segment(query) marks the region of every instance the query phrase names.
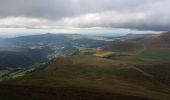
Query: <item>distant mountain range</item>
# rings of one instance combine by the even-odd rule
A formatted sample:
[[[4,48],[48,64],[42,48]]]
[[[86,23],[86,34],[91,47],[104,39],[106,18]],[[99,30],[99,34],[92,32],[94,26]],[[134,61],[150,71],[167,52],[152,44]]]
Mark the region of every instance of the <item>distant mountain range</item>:
[[[107,38],[95,36],[90,36],[75,34],[54,34],[48,33],[46,34],[38,35],[24,36],[13,38],[9,38],[1,40],[2,42],[0,43],[0,47],[11,47],[27,45],[37,44],[42,45],[53,45],[51,44],[60,45],[73,45],[77,44],[81,45],[82,44],[86,44],[85,46],[89,47],[93,47],[93,46],[95,47],[104,45],[108,42],[113,40]]]
[[[157,34],[130,34],[130,33],[122,37],[122,40],[130,40],[137,39],[135,40],[139,39],[143,39],[143,38],[155,36]]]

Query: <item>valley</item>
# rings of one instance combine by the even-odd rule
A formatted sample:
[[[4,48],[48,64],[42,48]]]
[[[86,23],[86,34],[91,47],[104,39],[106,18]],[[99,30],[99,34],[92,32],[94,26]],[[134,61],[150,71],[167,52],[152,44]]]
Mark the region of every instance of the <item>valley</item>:
[[[168,42],[170,38],[168,32],[157,35],[144,35],[134,36],[130,35],[130,38],[124,37],[114,39],[102,37],[93,37],[74,35],[63,35],[45,34],[45,36],[34,36],[18,37],[21,39],[10,39],[15,45],[14,49],[4,47],[7,51],[4,53],[3,48],[1,52],[5,56],[1,56],[0,65],[2,65],[0,73],[1,78],[0,89],[0,99],[5,100],[11,100],[13,97],[17,100],[65,100],[169,100],[170,96],[170,61],[170,50]],[[16,63],[10,65],[7,61],[13,61]],[[8,63],[4,63],[5,60]],[[7,94],[13,94],[10,96]],[[34,38],[36,37],[41,39]]]
[[[170,0],[0,0],[0,100],[170,100],[170,5]]]
[[[0,69],[2,73],[0,73],[0,79],[3,80],[9,79],[18,76],[22,76],[26,74],[26,73],[36,69],[37,67],[46,63],[52,59],[57,57],[64,56],[69,56],[79,54],[79,49],[77,48],[95,48],[104,45],[108,44],[112,41],[111,40],[103,37],[91,36],[81,35],[75,34],[71,35],[67,34],[54,34],[49,33],[41,35],[25,36],[20,37],[3,39],[1,43],[0,44]],[[11,45],[4,45],[4,43],[7,43]]]

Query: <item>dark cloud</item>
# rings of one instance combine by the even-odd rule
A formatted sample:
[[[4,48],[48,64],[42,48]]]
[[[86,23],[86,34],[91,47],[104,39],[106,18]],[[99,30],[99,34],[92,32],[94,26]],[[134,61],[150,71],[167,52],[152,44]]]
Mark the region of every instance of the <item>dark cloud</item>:
[[[145,30],[153,30],[170,31],[170,10],[169,3],[170,5],[170,0],[114,0],[0,0],[0,22],[0,27],[32,27],[32,28],[36,27],[41,27],[43,26],[39,24],[47,24],[45,26],[50,28],[51,27],[56,28],[53,26],[60,26],[83,27],[108,27],[127,28]],[[3,20],[8,20],[5,18],[9,18],[11,17],[15,19],[15,16],[17,18],[23,17],[26,18],[34,18],[39,19],[39,22],[31,21],[27,22],[27,20],[24,21],[19,23],[18,25],[17,21],[13,21],[16,22],[11,24],[12,20],[5,24],[1,22]],[[40,23],[42,21],[40,20],[46,20],[50,22]]]
[[[72,2],[69,0],[67,0],[67,4],[64,0],[0,0],[0,16],[2,17],[19,16],[29,17],[46,18],[59,18],[72,15],[74,14],[72,6]]]
[[[78,15],[86,13],[92,13],[105,11],[112,10],[132,10],[139,9],[142,5],[144,3],[149,3],[148,0],[143,0],[142,3],[137,0],[96,0],[0,0],[0,15],[1,17],[16,16],[36,17],[41,18],[52,18],[69,17]],[[152,0],[150,1],[155,1],[153,0]]]

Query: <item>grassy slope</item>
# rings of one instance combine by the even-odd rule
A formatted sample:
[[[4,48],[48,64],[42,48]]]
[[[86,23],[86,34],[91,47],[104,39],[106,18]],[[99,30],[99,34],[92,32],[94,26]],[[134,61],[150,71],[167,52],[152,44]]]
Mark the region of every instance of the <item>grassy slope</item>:
[[[136,52],[132,53],[133,52],[112,52],[112,54],[103,56],[102,57],[108,58],[113,60],[122,61],[128,61],[132,63],[138,68],[144,71],[157,79],[157,80],[162,82],[168,85],[170,85],[170,73],[169,75],[170,69],[170,49],[168,48],[148,48],[146,49],[140,50]]]
[[[135,62],[148,63],[146,62],[151,63],[168,63],[167,59],[168,61],[170,58],[170,49],[166,48],[148,48],[150,49],[145,49],[140,52],[140,53],[129,57],[129,59]]]
[[[144,38],[139,40],[135,40],[116,42],[111,45],[100,48],[101,49],[97,56],[102,57],[108,58],[113,60],[130,61],[135,64],[136,67],[142,70],[156,78],[158,80],[168,85],[170,85],[170,73],[169,75],[170,69],[170,48],[170,32],[166,32],[152,37]],[[143,47],[141,48],[137,48],[141,46]],[[109,54],[107,52],[113,52]],[[103,53],[104,51],[104,55]]]
[[[114,61],[106,59],[89,56],[78,56],[74,57],[58,58],[51,62],[45,70],[41,70],[36,72],[31,75],[5,82],[4,83],[10,87],[9,83],[15,86],[14,90],[20,89],[23,91],[22,93],[28,92],[31,96],[33,92],[39,96],[43,94],[52,98],[56,94],[59,92],[60,88],[66,96],[66,98],[72,96],[76,98],[80,98],[87,97],[86,99],[94,100],[98,98],[109,100],[113,99],[117,100],[128,100],[127,97],[130,100],[147,100],[147,98],[155,98],[164,100],[168,100],[168,93],[170,93],[167,88],[167,87],[163,85],[157,81],[152,77],[143,72],[135,67],[129,62]],[[18,98],[23,98],[20,92],[18,92]],[[21,86],[29,88],[26,90]],[[38,87],[45,87],[39,90]],[[64,97],[61,97],[61,100],[65,100]],[[52,92],[47,90],[52,88]],[[68,91],[71,91],[72,95],[70,95]],[[44,91],[48,91],[49,93],[44,93]],[[0,94],[0,97],[5,97]],[[76,99],[74,100],[80,100]]]
[[[115,42],[110,45],[102,47],[101,49],[104,51],[108,51],[119,52],[129,52],[138,50],[144,48],[143,45],[140,44],[132,41],[118,41],[120,42]]]
[[[147,47],[156,48],[170,48],[170,32],[165,32],[160,34],[159,34],[156,36],[144,39],[139,42],[146,44]]]
[[[169,63],[170,59],[170,49],[164,49],[166,48],[162,49],[155,48],[153,49],[147,49],[141,52],[140,54],[132,56],[127,57],[127,59],[132,60],[134,62],[135,62],[137,68],[139,68],[148,73],[151,75],[152,75],[158,80],[168,85],[170,85],[170,61]]]

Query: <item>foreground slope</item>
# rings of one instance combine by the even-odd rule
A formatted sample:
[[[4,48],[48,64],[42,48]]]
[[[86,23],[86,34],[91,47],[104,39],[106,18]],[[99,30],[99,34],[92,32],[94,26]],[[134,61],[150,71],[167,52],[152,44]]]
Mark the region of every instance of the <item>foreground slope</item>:
[[[115,61],[107,59],[89,56],[77,56],[73,57],[58,58],[53,60],[45,67],[43,66],[41,70],[38,70],[30,75],[18,78],[14,80],[6,81],[0,84],[0,89],[4,91],[0,91],[0,98],[4,99],[8,99],[15,98],[16,100],[20,99],[29,100],[35,99],[46,100],[104,100],[168,100],[169,96],[168,94],[170,93],[167,86],[164,85],[156,80],[148,74],[141,70],[135,67],[129,62],[125,62]]]

